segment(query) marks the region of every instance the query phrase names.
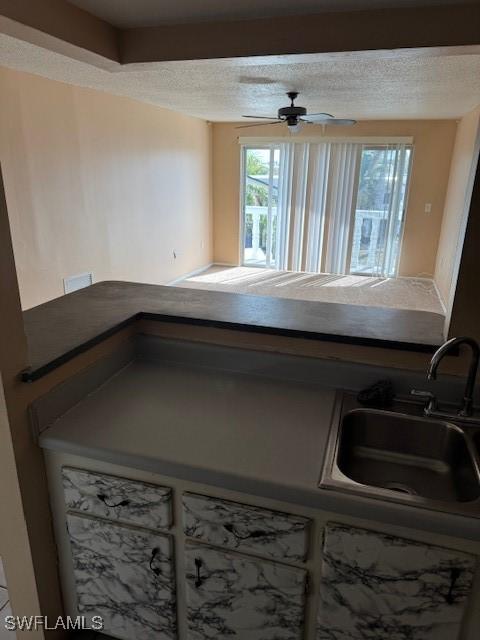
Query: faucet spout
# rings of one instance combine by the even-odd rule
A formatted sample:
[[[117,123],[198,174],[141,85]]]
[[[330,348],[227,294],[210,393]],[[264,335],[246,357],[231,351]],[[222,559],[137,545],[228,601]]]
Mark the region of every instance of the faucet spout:
[[[464,344],[468,345],[472,351],[470,363],[464,394],[462,406],[458,414],[460,416],[471,416],[473,409],[473,397],[477,372],[480,358],[480,348],[477,342],[473,339],[469,337],[454,337],[447,341],[434,353],[427,371],[427,378],[430,380],[435,380],[437,376],[437,371],[439,364],[443,358],[450,350],[459,345]]]

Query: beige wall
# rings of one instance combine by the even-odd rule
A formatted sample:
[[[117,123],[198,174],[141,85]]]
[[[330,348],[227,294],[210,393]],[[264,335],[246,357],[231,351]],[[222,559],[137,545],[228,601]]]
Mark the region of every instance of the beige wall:
[[[463,117],[458,126],[452,158],[451,169],[445,201],[445,205],[435,269],[435,281],[445,303],[449,307],[452,301],[453,295],[452,286],[456,264],[456,260],[463,238],[464,227],[468,211],[469,187],[471,191],[473,177],[472,166],[478,153],[478,137],[480,118],[480,106]]]
[[[0,94],[3,100],[0,115],[0,156],[4,177],[22,305],[25,309],[63,294],[62,277],[92,271],[95,280],[118,279],[161,284],[209,263],[212,256],[211,227],[211,129],[206,122],[128,99],[52,81],[35,76],[0,68]]]
[[[431,121],[369,121],[358,123],[355,127],[342,129],[327,128],[327,136],[412,136],[414,140],[414,154],[410,190],[399,274],[406,276],[433,276],[437,246],[439,237],[450,164],[456,129],[456,122],[451,120]],[[215,262],[239,263],[239,199],[240,153],[237,136],[269,136],[290,135],[285,127],[262,126],[240,130],[235,128],[239,123],[221,123],[213,125],[213,162],[214,256]],[[424,208],[426,203],[432,203],[432,211],[426,215]]]

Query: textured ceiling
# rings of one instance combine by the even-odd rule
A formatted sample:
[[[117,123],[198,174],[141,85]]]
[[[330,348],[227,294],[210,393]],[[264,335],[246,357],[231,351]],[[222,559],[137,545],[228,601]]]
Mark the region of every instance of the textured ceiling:
[[[246,19],[262,17],[283,16],[315,13],[331,10],[354,10],[435,5],[476,3],[480,0],[68,0],[73,4],[119,27],[138,27],[172,23],[232,19]]]
[[[434,55],[427,52],[397,54],[379,52],[327,55],[315,54],[310,55],[204,61],[154,63],[130,70],[109,72],[0,34],[0,65],[25,71],[61,81],[126,96],[212,121],[238,121],[243,114],[272,115],[287,102],[285,93],[288,89],[300,91],[299,105],[306,106],[309,111],[326,111],[340,117],[352,117],[358,119],[402,119],[457,118],[480,104],[480,55]]]

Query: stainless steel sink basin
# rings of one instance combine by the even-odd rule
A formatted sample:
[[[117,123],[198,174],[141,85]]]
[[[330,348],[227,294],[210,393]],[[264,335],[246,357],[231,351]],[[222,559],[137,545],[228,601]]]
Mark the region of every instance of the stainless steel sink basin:
[[[400,411],[385,411],[361,408],[351,408],[352,401],[341,404],[332,425],[320,487],[332,488],[397,502],[404,502],[452,512],[469,513],[480,516],[480,465],[472,438],[461,427],[450,422],[423,417]],[[407,405],[413,414],[419,413],[418,406]],[[477,443],[480,448],[480,430]]]
[[[477,450],[477,451],[480,456],[480,430],[477,430],[474,436],[474,440]]]
[[[473,500],[480,496],[480,486],[466,440],[460,428],[449,423],[374,410],[358,409],[349,412],[343,417],[338,448],[337,465],[344,475],[359,483],[379,487],[432,499],[463,502]]]

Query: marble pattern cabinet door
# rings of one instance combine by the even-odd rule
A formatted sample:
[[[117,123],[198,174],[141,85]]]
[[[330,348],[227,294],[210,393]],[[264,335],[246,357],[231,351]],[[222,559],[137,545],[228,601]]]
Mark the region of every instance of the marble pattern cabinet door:
[[[174,640],[176,636],[176,615],[172,543],[170,537],[149,531],[127,527],[121,525],[92,518],[69,514],[67,518],[76,586],[78,613],[87,617],[101,616],[104,623],[104,633],[123,640]]]
[[[326,526],[324,539],[317,632],[316,640],[455,640],[458,636],[466,602],[472,584],[476,558],[467,554],[375,532],[331,523]]]
[[[75,468],[63,467],[62,476],[65,500],[68,509],[111,520],[128,523],[142,527],[156,529],[168,528],[172,521],[171,505],[172,499],[172,489],[143,482]]]
[[[310,520],[303,517],[242,504],[217,498],[190,493],[185,493],[182,498],[183,504],[184,531],[187,536],[217,546],[291,562],[303,562],[307,554]]]
[[[188,631],[188,640],[223,639],[233,637],[237,640],[302,640],[303,634],[306,571],[272,562],[255,559],[233,553],[225,553],[204,545],[186,542],[186,584]]]

